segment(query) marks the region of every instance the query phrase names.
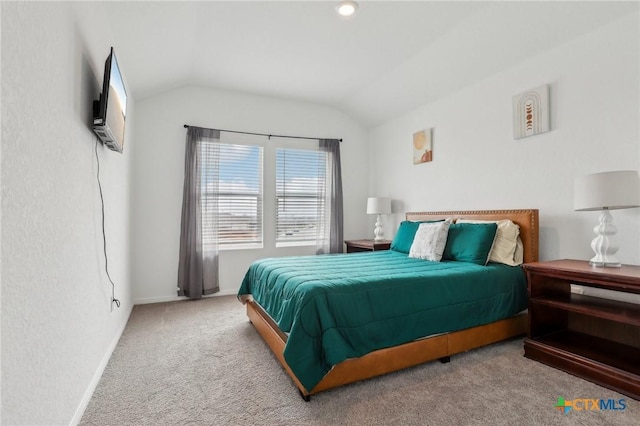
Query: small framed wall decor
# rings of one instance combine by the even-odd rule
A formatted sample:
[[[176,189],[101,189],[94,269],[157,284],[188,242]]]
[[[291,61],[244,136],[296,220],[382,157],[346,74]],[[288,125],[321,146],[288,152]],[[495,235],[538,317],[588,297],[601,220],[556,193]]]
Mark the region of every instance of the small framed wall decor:
[[[418,164],[427,162],[431,162],[433,158],[432,149],[432,128],[419,131],[413,134],[413,163]]]
[[[513,125],[514,139],[518,139],[550,131],[549,118],[549,85],[543,85],[513,96]]]

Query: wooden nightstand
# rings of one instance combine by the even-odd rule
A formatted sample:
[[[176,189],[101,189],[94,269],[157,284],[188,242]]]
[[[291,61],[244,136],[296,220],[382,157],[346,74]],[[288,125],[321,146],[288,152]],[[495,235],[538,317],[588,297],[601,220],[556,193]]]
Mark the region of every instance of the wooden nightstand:
[[[368,251],[373,251],[386,250],[390,249],[391,241],[387,240],[374,241],[373,239],[364,239],[362,240],[345,240],[346,248],[347,253],[359,252]]]
[[[631,303],[605,299],[571,292],[571,284],[587,287],[614,290],[619,292],[640,294],[640,266],[623,265],[619,268],[593,267],[587,261],[570,260],[553,261],[524,264],[528,281],[529,303],[529,322],[528,337],[524,342],[525,356],[565,371],[627,395],[635,399],[640,399],[640,305]]]

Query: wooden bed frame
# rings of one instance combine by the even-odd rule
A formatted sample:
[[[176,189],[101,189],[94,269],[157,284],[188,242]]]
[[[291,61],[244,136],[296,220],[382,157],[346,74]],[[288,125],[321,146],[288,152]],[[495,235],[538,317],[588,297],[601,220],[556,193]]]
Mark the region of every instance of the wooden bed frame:
[[[393,347],[377,350],[360,357],[346,360],[334,366],[313,389],[307,390],[300,382],[285,361],[283,353],[287,337],[258,303],[250,299],[246,304],[248,317],[293,381],[306,401],[310,401],[310,395],[329,389],[392,372],[438,359],[447,363],[450,356],[472,349],[487,345],[526,333],[527,323],[527,313],[521,313],[513,317],[488,324],[459,331],[436,335]],[[520,226],[520,235],[524,248],[524,263],[536,262],[538,258],[538,210],[534,209],[521,210],[450,211],[436,212],[414,212],[406,214],[407,220],[415,221],[434,220],[449,218],[462,219],[491,220],[509,219]]]

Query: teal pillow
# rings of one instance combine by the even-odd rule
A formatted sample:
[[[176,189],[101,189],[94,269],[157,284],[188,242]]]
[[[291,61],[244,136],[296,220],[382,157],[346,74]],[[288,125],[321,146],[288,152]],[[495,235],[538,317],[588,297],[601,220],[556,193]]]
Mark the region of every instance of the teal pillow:
[[[468,223],[458,223],[450,226],[442,260],[450,260],[474,263],[481,265],[486,265],[491,251],[497,230],[497,223],[476,224]]]
[[[390,249],[399,252],[408,254],[413,243],[414,238],[420,224],[423,223],[440,222],[445,220],[439,220],[437,221],[405,221],[401,222],[392,242]]]
[[[410,250],[414,238],[420,223],[421,222],[404,221],[401,222],[392,242],[391,246],[391,250],[408,254]]]

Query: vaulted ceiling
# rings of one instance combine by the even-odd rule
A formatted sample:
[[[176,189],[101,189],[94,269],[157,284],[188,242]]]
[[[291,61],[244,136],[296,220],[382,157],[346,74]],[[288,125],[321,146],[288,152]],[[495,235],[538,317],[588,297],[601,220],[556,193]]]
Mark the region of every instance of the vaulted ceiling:
[[[555,2],[361,1],[357,15],[343,19],[335,13],[336,1],[213,1],[209,2],[106,2],[101,5],[112,26],[116,52],[130,90],[137,101],[170,89],[192,84],[325,105],[338,108],[367,126],[380,124],[401,114],[496,73],[630,13],[638,14],[638,2]]]

